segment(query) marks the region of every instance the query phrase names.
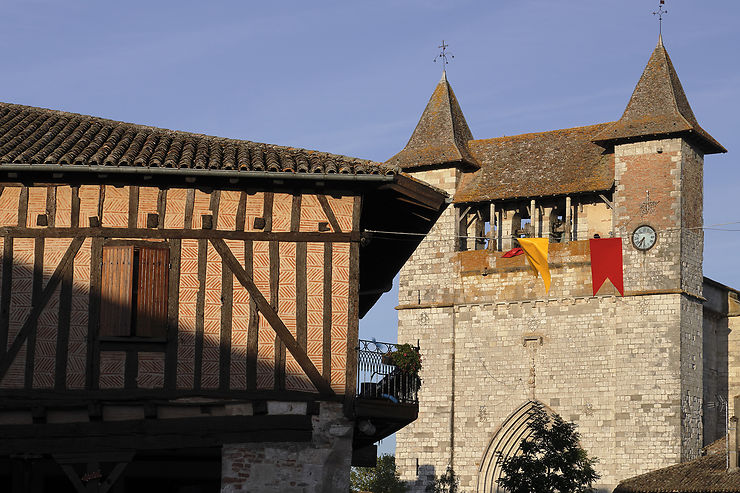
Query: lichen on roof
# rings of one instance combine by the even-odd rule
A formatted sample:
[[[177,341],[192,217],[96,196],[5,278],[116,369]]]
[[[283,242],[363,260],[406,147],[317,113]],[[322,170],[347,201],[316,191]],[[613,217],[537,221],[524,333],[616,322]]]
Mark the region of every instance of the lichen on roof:
[[[653,52],[622,116],[619,120],[594,137],[594,142],[606,145],[627,139],[676,134],[688,134],[705,153],[713,153],[726,152],[725,148],[700,126],[691,108],[676,71],[664,46],[661,38]]]
[[[424,166],[447,165],[460,165],[468,169],[478,169],[480,166],[470,152],[467,144],[473,137],[454,93],[448,81],[445,72],[435,89],[411,137],[403,150],[388,160],[385,164],[396,165],[405,170]]]
[[[614,182],[614,156],[592,142],[593,136],[610,124],[598,124],[589,126],[471,141],[468,147],[483,167],[474,174],[467,184],[456,193],[454,202],[475,202],[512,199],[526,197],[547,196],[610,190]]]

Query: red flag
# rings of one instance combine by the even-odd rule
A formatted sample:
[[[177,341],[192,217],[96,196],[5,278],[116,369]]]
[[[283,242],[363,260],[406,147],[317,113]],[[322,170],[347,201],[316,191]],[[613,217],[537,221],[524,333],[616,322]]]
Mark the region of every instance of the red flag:
[[[524,254],[524,252],[522,248],[517,247],[508,251],[502,255],[502,258],[509,258]]]
[[[624,296],[623,277],[622,244],[622,238],[604,238],[602,239],[590,239],[591,263],[593,295],[595,295],[604,283],[608,278],[623,297]]]

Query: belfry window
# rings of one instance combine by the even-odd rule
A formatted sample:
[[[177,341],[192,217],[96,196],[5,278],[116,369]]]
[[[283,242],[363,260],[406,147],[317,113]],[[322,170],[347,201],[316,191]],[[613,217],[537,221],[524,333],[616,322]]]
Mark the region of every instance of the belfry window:
[[[155,243],[151,245],[131,244],[104,245],[102,255],[100,336],[126,337],[130,336],[166,338],[169,258],[169,250],[166,244]]]

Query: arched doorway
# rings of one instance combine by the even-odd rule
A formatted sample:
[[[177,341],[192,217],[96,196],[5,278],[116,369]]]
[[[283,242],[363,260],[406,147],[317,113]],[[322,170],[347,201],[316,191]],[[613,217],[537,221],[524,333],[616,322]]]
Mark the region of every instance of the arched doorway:
[[[481,460],[478,474],[477,493],[497,493],[506,491],[498,487],[497,481],[501,475],[501,464],[504,459],[517,455],[521,442],[531,435],[532,431],[529,425],[533,409],[544,409],[549,413],[550,409],[538,400],[528,400],[507,417],[493,436]]]

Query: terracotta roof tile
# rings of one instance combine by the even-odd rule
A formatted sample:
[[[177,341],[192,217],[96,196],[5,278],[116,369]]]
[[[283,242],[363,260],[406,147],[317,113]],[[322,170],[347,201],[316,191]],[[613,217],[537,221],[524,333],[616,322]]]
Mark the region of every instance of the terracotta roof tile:
[[[614,181],[614,157],[592,142],[592,136],[606,128],[609,123],[553,131],[470,141],[467,146],[482,167],[454,197],[454,202],[474,202],[537,196],[558,195],[582,192],[610,190]]]
[[[619,120],[595,136],[593,141],[606,144],[622,140],[659,135],[682,133],[689,134],[706,153],[726,152],[725,148],[700,126],[695,117],[674,67],[661,39],[653,52],[622,116]]]
[[[148,167],[181,169],[199,169],[301,173],[384,174],[397,174],[399,168],[365,160],[302,149],[257,143],[245,140],[230,139],[127,123],[83,115],[0,102],[0,166],[7,163],[30,164],[99,165],[122,167]]]

